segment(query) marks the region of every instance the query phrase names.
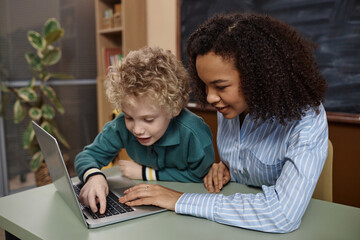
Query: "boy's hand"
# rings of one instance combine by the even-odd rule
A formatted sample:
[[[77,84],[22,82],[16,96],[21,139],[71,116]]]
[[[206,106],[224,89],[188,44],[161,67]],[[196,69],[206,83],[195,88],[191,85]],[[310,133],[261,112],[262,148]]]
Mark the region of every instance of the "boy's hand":
[[[119,160],[118,164],[119,166],[120,171],[124,174],[123,175],[131,179],[137,179],[142,180],[142,165],[139,164],[133,161],[125,160]]]
[[[230,181],[230,173],[226,165],[221,162],[217,163],[214,163],[208,173],[204,178],[203,182],[205,187],[210,193],[214,192],[214,186],[215,188],[215,193],[219,193],[223,186]]]
[[[89,206],[94,213],[98,211],[97,203],[98,204],[100,204],[100,211],[99,209],[100,214],[104,214],[106,209],[106,196],[108,195],[109,191],[108,185],[106,180],[104,176],[102,175],[94,175],[89,178],[86,183],[82,188],[79,195],[79,199],[84,205]]]

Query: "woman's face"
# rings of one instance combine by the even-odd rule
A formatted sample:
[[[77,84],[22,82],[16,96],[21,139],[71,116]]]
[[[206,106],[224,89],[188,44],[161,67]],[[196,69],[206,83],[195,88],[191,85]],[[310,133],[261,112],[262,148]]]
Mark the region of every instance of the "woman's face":
[[[216,108],[225,118],[230,119],[237,117],[240,114],[248,110],[248,107],[240,85],[240,75],[234,64],[233,60],[228,60],[212,52],[210,52],[204,55],[198,55],[196,59],[196,67],[199,78],[203,81],[206,86],[207,102]]]

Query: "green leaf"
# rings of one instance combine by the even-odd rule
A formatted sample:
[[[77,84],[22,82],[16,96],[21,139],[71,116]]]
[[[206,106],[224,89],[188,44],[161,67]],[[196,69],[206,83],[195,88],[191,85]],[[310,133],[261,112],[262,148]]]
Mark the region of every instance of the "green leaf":
[[[70,149],[70,145],[69,144],[63,135],[59,132],[57,128],[54,127],[53,129],[54,133],[58,140],[59,141],[67,148]]]
[[[54,90],[49,86],[42,86],[41,89],[44,94],[49,98],[56,108],[57,110],[60,114],[64,114],[65,112],[65,110],[59,99],[56,96],[56,94]]]
[[[43,34],[46,38],[47,36],[47,35],[54,31],[58,29],[60,29],[60,25],[58,21],[54,18],[51,18],[47,20],[44,25],[43,30]]]
[[[59,48],[54,48],[46,53],[43,58],[43,64],[46,66],[50,66],[56,64],[61,58],[61,52]]]
[[[25,118],[26,114],[25,108],[22,106],[20,101],[19,99],[15,102],[14,107],[14,123],[17,124],[23,120]]]
[[[31,122],[31,120],[27,127],[24,133],[23,138],[23,145],[24,149],[29,149],[30,145],[34,138],[35,135]]]
[[[28,31],[27,36],[28,40],[33,47],[38,50],[43,50],[45,47],[45,39],[42,38],[40,34],[36,32],[31,30],[32,31]]]
[[[39,168],[41,164],[44,159],[44,158],[41,151],[39,151],[35,153],[32,157],[32,158],[30,162],[30,170],[34,172],[35,171]]]
[[[44,83],[45,82],[48,81],[52,76],[52,74],[45,72],[44,73],[42,78]]]
[[[37,54],[33,53],[27,53],[26,52],[25,57],[31,68],[32,69],[36,71],[41,71],[43,67],[43,63],[42,65],[40,57]]]
[[[54,108],[47,104],[44,104],[41,108],[41,112],[42,116],[46,119],[50,119],[49,120],[53,119],[55,115],[55,111]]]
[[[50,134],[52,135],[53,134],[52,127],[50,123],[46,121],[44,121],[41,125],[42,128]]]
[[[33,88],[34,87],[36,82],[36,78],[34,76],[29,83],[28,87],[29,87]]]
[[[27,88],[20,88],[17,93],[20,98],[26,102],[33,102],[37,100],[37,95],[35,91],[31,88],[29,87],[25,87]]]
[[[40,88],[45,95],[52,101],[56,98],[56,94],[52,87],[48,86],[41,86]]]
[[[74,77],[72,75],[63,73],[52,73],[51,76],[52,78],[57,79],[74,79]]]
[[[33,107],[29,109],[28,113],[31,119],[35,121],[37,121],[41,118],[42,114],[42,113],[41,109],[36,107]]]
[[[52,100],[52,101],[56,108],[60,114],[64,114],[65,112],[65,110],[59,99],[56,97],[53,99]]]
[[[49,33],[45,36],[45,39],[48,45],[49,45],[54,42],[58,41],[63,35],[64,34],[64,30],[62,29],[57,29]]]

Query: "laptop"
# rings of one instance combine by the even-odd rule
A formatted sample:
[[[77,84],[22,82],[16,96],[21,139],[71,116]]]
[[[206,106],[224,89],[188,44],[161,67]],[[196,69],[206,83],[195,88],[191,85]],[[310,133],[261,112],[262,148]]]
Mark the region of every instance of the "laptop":
[[[85,206],[79,202],[77,195],[80,191],[82,184],[80,180],[72,182],[61,153],[57,140],[51,135],[33,121],[32,123],[35,133],[53,182],[59,194],[79,220],[84,222],[85,226],[88,228],[95,228],[104,226],[127,220],[145,216],[156,213],[166,211],[166,209],[154,206],[147,206],[129,207],[124,204],[120,204],[117,200],[119,196],[123,195],[123,191],[136,184],[135,182],[120,174],[117,176],[107,178],[110,190],[107,199],[107,209],[105,214],[93,213],[89,207]]]

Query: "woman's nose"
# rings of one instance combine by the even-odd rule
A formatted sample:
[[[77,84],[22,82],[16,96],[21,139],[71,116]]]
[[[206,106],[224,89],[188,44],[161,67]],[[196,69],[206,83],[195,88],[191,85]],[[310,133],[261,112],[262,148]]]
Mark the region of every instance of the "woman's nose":
[[[209,89],[207,91],[207,101],[209,104],[213,104],[219,102],[221,98],[220,97],[217,93],[216,91]]]

